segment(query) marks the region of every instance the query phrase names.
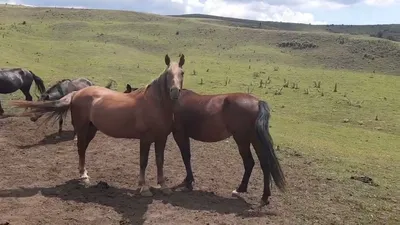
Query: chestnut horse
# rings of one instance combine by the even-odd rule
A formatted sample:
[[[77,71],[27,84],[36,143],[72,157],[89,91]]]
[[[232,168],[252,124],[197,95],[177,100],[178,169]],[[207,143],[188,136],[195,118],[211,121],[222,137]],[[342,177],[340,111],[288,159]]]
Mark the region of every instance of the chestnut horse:
[[[77,136],[77,143],[79,159],[79,168],[80,178],[88,184],[89,178],[85,165],[85,157],[86,149],[98,130],[107,135],[116,138],[123,138],[140,139],[140,176],[139,181],[140,191],[143,196],[151,196],[152,194],[145,180],[145,171],[147,166],[150,147],[153,142],[155,142],[155,148],[157,171],[157,183],[161,186],[161,190],[165,193],[171,193],[170,189],[166,187],[165,180],[163,173],[164,155],[164,151],[168,135],[171,133],[173,122],[173,111],[174,105],[180,95],[180,91],[183,85],[183,67],[185,60],[184,55],[181,55],[179,63],[171,62],[167,54],[164,59],[167,67],[161,75],[144,88],[141,88],[129,94],[126,94],[108,89],[104,87],[92,86],[70,93],[59,100],[53,101],[38,102],[16,101],[11,102],[11,104],[21,108],[31,108],[30,112],[37,113],[52,112],[47,119],[59,117],[71,110],[72,125]]]
[[[268,199],[271,195],[270,184],[270,179],[271,175],[277,186],[281,191],[285,191],[285,178],[279,162],[274,151],[272,138],[269,132],[269,128],[270,110],[267,103],[251,95],[242,93],[235,93],[212,95],[201,95],[186,89],[182,89],[178,106],[174,114],[175,118],[174,123],[173,136],[180,150],[185,166],[187,175],[180,186],[192,190],[194,179],[191,166],[190,137],[197,141],[208,142],[215,142],[224,140],[232,136],[237,144],[241,158],[242,158],[245,171],[240,185],[231,193],[236,196],[240,193],[247,192],[248,184],[255,163],[249,145],[253,146],[260,162],[264,178],[264,188],[260,206],[268,205],[269,201]],[[125,92],[129,92],[128,87]]]

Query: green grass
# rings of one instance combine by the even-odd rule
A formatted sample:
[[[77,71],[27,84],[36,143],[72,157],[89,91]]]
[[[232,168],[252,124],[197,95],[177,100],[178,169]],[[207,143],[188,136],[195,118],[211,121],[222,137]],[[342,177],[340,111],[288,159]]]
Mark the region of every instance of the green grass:
[[[0,62],[3,67],[27,67],[43,78],[47,86],[62,78],[86,77],[103,86],[109,78],[116,80],[120,91],[124,90],[126,82],[136,87],[143,86],[159,75],[164,66],[164,54],[169,53],[173,60],[178,60],[178,53],[184,53],[186,57],[184,87],[202,93],[250,92],[267,101],[273,108],[271,131],[277,145],[295,149],[308,157],[318,160],[318,173],[332,176],[344,182],[354,182],[348,178],[353,175],[369,175],[380,185],[377,189],[378,195],[400,196],[400,105],[398,99],[400,92],[400,77],[392,75],[400,75],[400,46],[394,42],[363,36],[352,36],[313,31],[300,32],[236,28],[202,20],[165,17],[155,15],[113,11],[6,7],[0,5]],[[277,42],[294,41],[310,41],[318,45],[317,49],[296,50],[276,47]],[[283,88],[281,96],[273,94],[284,85],[285,79],[299,84],[299,89]],[[22,98],[20,92],[7,96],[1,96],[3,100],[9,98]],[[262,88],[258,88],[261,78],[264,82],[269,77],[271,82]],[[313,81],[322,81],[321,89],[314,88]],[[375,55],[375,60],[363,58],[365,54]],[[386,203],[382,200],[374,203],[383,207]],[[337,43],[339,37],[345,38],[344,44]],[[338,92],[333,92],[334,84],[338,83]],[[357,101],[362,102],[361,107],[357,107]],[[343,123],[343,119],[348,119],[349,123]],[[373,200],[363,199],[369,204]],[[225,85],[227,77],[231,82]],[[310,94],[304,94],[306,88]]]

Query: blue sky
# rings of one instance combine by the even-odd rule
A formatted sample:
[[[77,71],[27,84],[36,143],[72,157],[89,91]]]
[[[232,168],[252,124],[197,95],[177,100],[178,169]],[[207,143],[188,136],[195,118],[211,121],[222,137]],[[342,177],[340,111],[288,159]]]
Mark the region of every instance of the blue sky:
[[[251,19],[271,21],[293,22],[319,24],[381,24],[400,23],[400,0],[6,0],[4,1],[0,0],[0,3],[19,4],[35,6],[48,6],[71,7],[106,9],[119,9],[155,13],[164,15],[169,14],[177,14],[198,13],[222,16]]]

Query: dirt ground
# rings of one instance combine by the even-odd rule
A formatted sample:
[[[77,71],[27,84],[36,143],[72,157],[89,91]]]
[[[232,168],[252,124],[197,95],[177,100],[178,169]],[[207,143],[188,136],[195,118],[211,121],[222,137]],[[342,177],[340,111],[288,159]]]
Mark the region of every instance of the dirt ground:
[[[235,143],[230,139],[216,143],[204,143],[192,141],[193,168],[196,182],[193,192],[174,192],[170,197],[156,191],[154,197],[142,197],[138,194],[139,154],[139,144],[137,140],[114,139],[99,132],[89,146],[87,154],[87,165],[92,187],[82,187],[72,180],[78,177],[78,158],[75,142],[72,138],[72,128],[68,118],[66,122],[64,138],[54,139],[58,126],[49,124],[40,127],[26,118],[7,118],[0,121],[0,224],[20,225],[25,224],[50,224],[54,225],[69,224],[202,224],[356,224],[362,221],[377,224],[386,223],[380,219],[386,215],[379,215],[377,220],[365,219],[366,215],[356,207],[357,202],[336,200],[338,195],[347,195],[337,188],[341,184],[333,180],[319,177],[312,172],[313,163],[292,150],[279,150],[278,154],[288,181],[288,192],[280,193],[274,185],[270,205],[260,211],[250,209],[257,204],[262,195],[262,178],[258,159],[249,184],[249,193],[243,195],[242,199],[232,197],[231,192],[239,184],[244,170]],[[170,135],[166,149],[165,173],[170,186],[180,183],[184,177],[185,172],[179,151]],[[155,158],[153,149],[147,172],[147,181],[152,185],[156,184]],[[101,181],[110,185],[97,185]]]

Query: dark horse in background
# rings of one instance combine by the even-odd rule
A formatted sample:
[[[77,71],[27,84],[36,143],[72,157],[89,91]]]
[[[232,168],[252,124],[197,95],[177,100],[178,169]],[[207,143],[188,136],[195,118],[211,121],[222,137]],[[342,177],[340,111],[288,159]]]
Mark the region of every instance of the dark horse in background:
[[[39,101],[52,101],[61,99],[61,98],[70,93],[74,91],[77,91],[87,87],[95,85],[94,84],[94,83],[86,78],[77,78],[72,80],[70,79],[64,79],[59,81],[46,90],[39,98]],[[59,124],[58,137],[61,137],[63,122],[65,118],[61,117],[58,118]],[[34,114],[30,119],[34,122],[38,120],[39,118],[43,116],[43,114]],[[105,87],[107,88],[111,88],[112,84],[117,82],[113,81],[115,80],[110,80],[110,81]]]
[[[42,79],[33,73],[32,71],[21,68],[11,68],[7,69],[0,69],[0,94],[9,94],[14,92],[20,89],[24,95],[27,101],[33,101],[32,97],[30,93],[30,89],[33,82],[34,81],[38,89],[41,94],[45,91],[45,87]],[[0,102],[0,117],[4,112],[4,111],[1,105],[1,100]]]
[[[139,88],[132,88],[130,84],[127,84],[126,87],[126,91],[125,89],[124,93],[129,93],[133,91],[135,91]]]
[[[235,93],[211,95],[201,95],[186,89],[182,89],[178,106],[175,110],[174,117],[174,121],[173,136],[180,150],[182,158],[184,162],[187,174],[185,180],[177,187],[181,187],[192,190],[194,179],[191,164],[190,138],[204,142],[215,142],[224,140],[232,136],[237,144],[241,158],[242,158],[245,171],[240,185],[231,193],[236,196],[240,193],[247,192],[249,179],[255,164],[249,145],[253,146],[260,162],[264,178],[264,188],[260,206],[268,205],[269,201],[268,199],[271,195],[270,184],[270,179],[271,175],[277,186],[281,191],[285,190],[286,181],[279,162],[275,154],[274,149],[273,141],[269,131],[270,110],[267,103],[251,95],[243,93]],[[129,92],[128,86],[132,89],[128,83],[125,93]]]

